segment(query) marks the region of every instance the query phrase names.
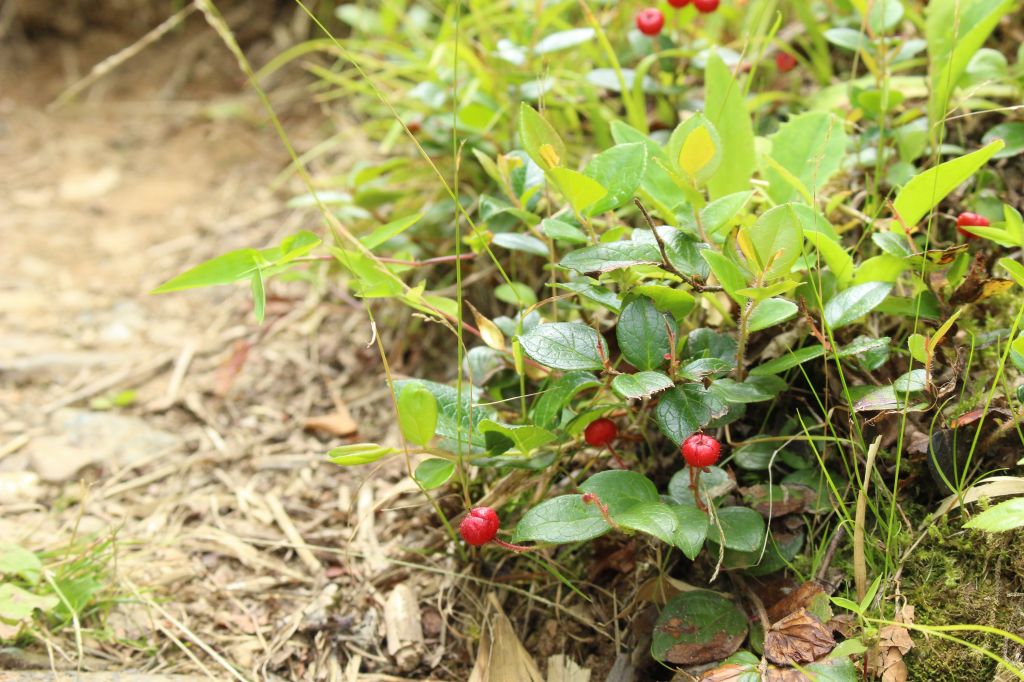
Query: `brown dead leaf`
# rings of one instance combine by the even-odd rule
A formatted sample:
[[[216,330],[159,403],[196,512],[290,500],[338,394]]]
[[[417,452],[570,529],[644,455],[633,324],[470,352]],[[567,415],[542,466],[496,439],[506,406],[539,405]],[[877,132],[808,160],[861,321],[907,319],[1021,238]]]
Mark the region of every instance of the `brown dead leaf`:
[[[816,596],[825,592],[824,587],[816,581],[809,581],[800,585],[784,596],[777,602],[767,609],[767,614],[770,622],[777,622],[807,606]]]
[[[492,611],[487,630],[481,639],[476,662],[468,682],[543,682],[543,677],[532,657],[523,646],[511,623],[505,614],[495,594],[491,592],[487,599]]]
[[[252,344],[244,339],[235,342],[230,356],[217,368],[214,392],[216,396],[223,398],[228,394],[236,378],[241,371],[245,364]]]
[[[725,664],[704,672],[700,678],[700,682],[737,682],[750,674],[750,666],[746,665],[732,664]]]
[[[836,643],[832,634],[817,617],[802,609],[773,624],[765,635],[764,642],[764,652],[766,657],[774,663],[781,665],[809,663],[827,654],[835,647]]]
[[[304,429],[312,431],[317,431],[340,437],[352,435],[358,431],[358,425],[344,404],[339,404],[335,412],[325,415],[307,418],[304,422]]]
[[[811,678],[799,670],[794,668],[780,668],[773,666],[769,666],[762,677],[762,682],[816,682],[818,676]],[[815,663],[816,667],[828,667],[840,665],[842,661],[833,659],[827,659]]]
[[[867,662],[869,670],[883,682],[908,682],[908,668],[903,658],[913,648],[914,644],[907,628],[902,625],[912,623],[914,616],[914,606],[906,605],[897,614],[895,619],[899,624],[887,625],[880,630],[878,642],[867,651]]]
[[[789,484],[769,486],[764,484],[758,484],[753,486],[738,489],[740,493],[748,506],[767,518],[773,518],[803,511],[809,498],[814,496],[814,491],[807,487],[802,485]]]
[[[1012,288],[1014,283],[1012,280],[997,278],[989,278],[987,264],[987,258],[983,250],[976,253],[969,271],[964,280],[951,296],[950,303],[954,305],[979,301],[1004,292]]]

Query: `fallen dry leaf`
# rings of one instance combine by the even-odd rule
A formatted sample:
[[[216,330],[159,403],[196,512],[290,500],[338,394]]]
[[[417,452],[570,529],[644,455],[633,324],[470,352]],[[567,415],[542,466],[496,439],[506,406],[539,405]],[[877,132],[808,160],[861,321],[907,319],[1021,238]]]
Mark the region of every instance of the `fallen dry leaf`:
[[[738,682],[751,674],[750,665],[729,664],[725,664],[704,672],[700,678],[700,682]]]
[[[307,430],[323,432],[336,436],[347,436],[356,433],[358,429],[358,425],[348,410],[344,405],[339,405],[335,412],[325,415],[307,418],[304,422],[304,428]]]
[[[868,668],[884,682],[907,682],[908,676],[908,668],[903,657],[915,646],[907,628],[899,624],[884,626],[879,632],[879,640],[867,653]],[[913,622],[914,614],[914,607],[906,604],[896,615],[896,621],[905,624]]]
[[[766,657],[775,664],[783,665],[809,663],[827,654],[835,647],[836,643],[832,634],[817,617],[802,609],[773,624],[764,637],[764,652]]]
[[[825,592],[823,586],[815,581],[810,581],[801,584],[784,596],[777,602],[767,609],[767,614],[770,621],[774,623],[779,621],[803,608],[807,607],[814,598]]]
[[[218,397],[223,398],[228,394],[236,378],[246,363],[252,344],[245,340],[240,340],[235,342],[230,356],[217,368],[214,392]]]

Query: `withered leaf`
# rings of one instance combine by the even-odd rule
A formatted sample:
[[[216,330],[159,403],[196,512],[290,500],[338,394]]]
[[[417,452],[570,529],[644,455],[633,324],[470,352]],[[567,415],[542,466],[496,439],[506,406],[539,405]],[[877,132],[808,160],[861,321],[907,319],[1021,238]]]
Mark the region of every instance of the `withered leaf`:
[[[751,671],[751,666],[729,663],[704,672],[700,678],[700,682],[745,682],[752,677],[757,680],[758,676],[755,671]]]
[[[773,624],[764,637],[764,652],[766,657],[775,664],[783,665],[809,663],[827,654],[835,647],[836,643],[832,634],[817,617],[802,609]]]
[[[954,305],[979,301],[1004,292],[1010,289],[1015,284],[1012,280],[997,278],[990,278],[987,271],[986,258],[984,252],[978,252],[965,279],[951,296],[950,303]]]
[[[809,497],[813,496],[813,491],[805,486],[793,484],[772,485],[758,484],[740,490],[745,502],[751,507],[767,518],[773,518],[803,511]]]
[[[721,594],[707,590],[694,590],[680,593],[671,599],[661,611],[652,634],[651,653],[657,659],[665,662],[686,665],[693,665],[720,661],[735,652],[746,638],[748,624],[746,615],[730,600]]]
[[[307,430],[324,432],[336,436],[346,436],[354,434],[358,429],[358,425],[345,405],[339,405],[338,410],[330,414],[307,418],[304,422],[304,428]]]
[[[958,256],[968,250],[968,244],[963,243],[955,246],[944,249],[930,249],[923,252],[912,254],[911,258],[923,258],[935,265],[947,265],[955,261]]]
[[[903,657],[915,646],[907,628],[902,625],[895,624],[883,627],[879,632],[879,640],[867,653],[868,668],[884,682],[908,682],[908,668]],[[903,623],[913,623],[913,607],[908,605],[903,608],[897,615],[896,620]]]
[[[798,586],[783,597],[777,602],[767,609],[767,614],[770,621],[774,623],[808,606],[812,599],[825,592],[824,587],[816,581],[808,581]]]

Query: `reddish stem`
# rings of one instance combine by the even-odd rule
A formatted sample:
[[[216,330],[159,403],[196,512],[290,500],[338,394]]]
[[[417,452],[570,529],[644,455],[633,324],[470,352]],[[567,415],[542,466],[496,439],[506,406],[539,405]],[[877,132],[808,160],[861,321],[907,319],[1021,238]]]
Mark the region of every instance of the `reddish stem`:
[[[702,511],[706,513],[708,511],[702,500],[699,488],[699,482],[700,476],[704,468],[700,468],[691,466],[689,467],[690,477],[690,487],[693,493],[697,507]]]
[[[629,467],[619,455],[610,442],[606,446],[614,458],[620,469],[628,469]]]
[[[492,542],[506,549],[519,553],[529,552],[538,550],[536,549],[538,548],[508,543],[498,538],[494,538]]]
[[[582,495],[582,501],[586,504],[592,504],[597,507],[603,518],[609,526],[618,529],[619,527],[610,516],[607,505],[603,504],[598,496],[594,493],[587,492]]]

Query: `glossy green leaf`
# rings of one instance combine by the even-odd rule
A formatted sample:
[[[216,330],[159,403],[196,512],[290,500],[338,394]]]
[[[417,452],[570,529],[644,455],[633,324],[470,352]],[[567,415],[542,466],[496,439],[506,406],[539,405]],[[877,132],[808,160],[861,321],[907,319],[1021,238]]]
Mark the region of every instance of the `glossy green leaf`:
[[[549,250],[547,244],[538,238],[531,235],[509,232],[501,232],[495,234],[493,238],[492,243],[507,249],[527,253],[545,258],[549,257]]]
[[[777,298],[770,298],[757,304],[752,312],[748,321],[748,332],[755,332],[779,324],[795,317],[798,311],[797,305],[788,300]]]
[[[744,552],[752,552],[760,550],[765,541],[766,527],[763,517],[757,512],[747,507],[723,507],[718,510],[718,518],[721,528],[712,523],[708,533],[709,539],[719,544],[724,544],[726,548]]]
[[[705,259],[714,275],[727,294],[739,303],[743,303],[743,297],[737,292],[747,286],[748,281],[739,266],[720,253],[706,248],[700,255]]]
[[[599,387],[601,384],[597,377],[589,372],[581,371],[568,372],[547,385],[537,400],[533,408],[532,415],[533,422],[538,426],[549,429],[558,425],[559,417],[562,411],[569,403],[575,395],[584,390]]]
[[[440,487],[449,481],[453,475],[455,470],[455,463],[449,460],[440,458],[430,458],[421,462],[416,468],[414,472],[414,479],[426,490],[431,490]]]
[[[512,282],[499,285],[494,289],[494,297],[500,301],[513,305],[524,307],[532,306],[537,302],[537,298],[532,288],[521,282]]]
[[[619,374],[613,378],[611,386],[616,393],[625,399],[634,399],[648,398],[673,386],[672,380],[662,372],[652,371],[642,371],[635,374]]]
[[[727,378],[714,381],[709,390],[723,401],[735,403],[748,403],[759,402],[773,399],[777,394],[786,388],[786,383],[774,376],[755,376],[747,378],[744,382],[738,382]]]
[[[606,194],[588,209],[588,215],[596,215],[622,206],[630,202],[646,173],[647,163],[647,148],[643,143],[635,142],[613,146],[594,157],[586,167],[584,174],[598,182],[601,187],[606,189]]]
[[[1024,265],[1008,257],[1004,257],[999,260],[997,264],[1006,271],[1017,284],[1024,287]]]
[[[810,360],[823,356],[825,352],[824,347],[820,345],[812,345],[790,352],[757,366],[750,371],[750,376],[766,376],[778,374]]]
[[[649,479],[638,472],[626,470],[608,470],[593,475],[579,486],[580,491],[596,495],[607,507],[612,518],[636,505],[656,503],[660,501],[657,489]]]
[[[687,383],[678,386],[662,394],[654,411],[655,420],[663,433],[678,446],[691,435],[708,424],[714,418],[724,416],[728,411],[728,407],[722,400],[698,383]]]
[[[840,289],[846,288],[851,282],[854,275],[854,263],[852,258],[847,252],[842,245],[820,233],[809,232],[804,234],[805,238],[814,245],[823,260],[828,266],[837,279]]]
[[[460,442],[463,448],[469,447],[482,450],[485,444],[483,436],[479,431],[479,425],[482,420],[495,418],[495,411],[490,407],[477,404],[475,398],[479,393],[471,387],[464,386],[461,396],[455,387],[426,380],[403,380],[395,382],[396,388],[399,392],[404,391],[407,385],[419,384],[432,393],[437,402],[438,417],[434,433],[444,439],[444,447],[456,452]]]
[[[597,272],[606,272],[642,264],[658,264],[662,262],[660,251],[656,244],[633,241],[620,241],[604,244],[599,244],[572,251],[561,260],[560,266],[583,274]]]
[[[397,402],[399,417],[399,427],[406,440],[417,446],[426,446],[434,436],[438,420],[438,407],[437,400],[431,392],[421,384],[411,383],[402,388],[398,396]]]
[[[549,238],[574,244],[585,244],[589,241],[585,232],[580,228],[560,220],[548,218],[542,221],[540,225],[540,229],[543,234]]]
[[[631,291],[646,297],[650,299],[658,311],[671,315],[678,322],[682,321],[694,307],[696,303],[694,298],[687,290],[661,285],[642,285],[633,288]]]
[[[540,325],[517,337],[522,349],[530,358],[547,367],[564,370],[591,370],[603,368],[602,353],[608,358],[608,350],[604,339],[592,328],[579,323],[550,323]]]
[[[871,282],[852,287],[834,296],[826,305],[824,309],[824,320],[833,330],[852,323],[864,316],[881,304],[893,289],[893,284],[885,282]]]
[[[952,191],[968,179],[992,158],[1004,145],[1003,140],[996,140],[983,147],[966,155],[945,162],[918,174],[900,189],[893,203],[893,208],[908,228],[917,224]],[[894,231],[901,229],[897,220],[892,222]]]
[[[669,505],[677,518],[677,525],[673,542],[683,553],[686,557],[692,560],[696,557],[703,545],[706,538],[709,522],[707,514],[692,505]]]
[[[488,453],[494,455],[502,454],[514,447],[522,455],[527,456],[534,450],[543,446],[555,440],[555,435],[546,429],[539,426],[530,424],[516,425],[503,424],[490,419],[480,421],[479,430],[484,436]]]
[[[670,341],[669,330],[674,327],[674,323],[658,310],[650,299],[643,297],[635,299],[624,306],[618,320],[616,328],[616,336],[621,352],[628,362],[639,370],[653,370],[666,364],[664,357],[670,350]]]
[[[748,190],[754,172],[756,156],[752,123],[744,98],[744,89],[734,78],[731,70],[715,50],[708,58],[705,70],[705,113],[719,132],[722,148],[722,158],[719,168],[708,181],[708,189],[712,199],[718,199],[730,194]],[[706,226],[706,230],[712,231],[717,230],[717,226],[712,227]]]
[[[787,275],[801,253],[803,234],[799,219],[790,204],[783,204],[763,213],[754,224],[745,230],[755,250],[762,269],[766,268],[764,277],[768,280]]]
[[[608,532],[611,528],[602,517],[600,512],[594,505],[583,503],[581,495],[563,495],[545,501],[527,511],[520,520],[515,531],[514,542],[533,541],[559,544],[590,540]]]

